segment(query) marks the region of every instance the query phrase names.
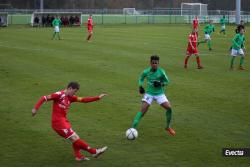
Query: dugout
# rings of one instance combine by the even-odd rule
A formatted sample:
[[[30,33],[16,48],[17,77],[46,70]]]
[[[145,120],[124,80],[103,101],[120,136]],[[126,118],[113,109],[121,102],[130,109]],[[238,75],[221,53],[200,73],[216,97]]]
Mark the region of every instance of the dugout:
[[[71,26],[80,26],[82,23],[81,13],[79,12],[35,12],[32,14],[31,21],[31,26],[32,26],[36,27],[34,26],[50,27],[52,26],[52,22],[56,16],[59,16],[62,22],[62,26],[66,26],[64,27]]]

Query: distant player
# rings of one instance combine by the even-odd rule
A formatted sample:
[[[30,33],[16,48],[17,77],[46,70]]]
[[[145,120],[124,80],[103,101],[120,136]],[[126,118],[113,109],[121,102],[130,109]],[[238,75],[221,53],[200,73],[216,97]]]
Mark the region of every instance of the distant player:
[[[61,39],[60,36],[60,27],[62,23],[59,17],[60,16],[56,16],[56,17],[52,22],[52,26],[54,27],[54,31],[52,39],[54,39],[57,34],[58,39],[60,40]]]
[[[220,20],[221,28],[220,33],[223,33],[225,36],[226,32],[226,19],[224,15],[223,16]]]
[[[211,51],[212,50],[211,45],[211,35],[215,30],[214,25],[212,23],[212,19],[211,21],[210,19],[209,24],[206,25],[204,29],[205,36],[205,40],[203,41],[198,42],[198,45],[202,43],[207,43],[208,45],[209,50]]]
[[[38,110],[43,103],[49,101],[53,101],[52,122],[52,127],[55,132],[59,135],[66,139],[68,139],[72,142],[72,146],[73,148],[76,161],[81,161],[90,160],[79,152],[81,151],[79,150],[85,150],[91,154],[94,156],[92,157],[97,157],[104,152],[107,148],[106,146],[101,148],[95,149],[97,148],[91,148],[84,140],[80,139],[80,138],[77,134],[71,127],[71,125],[67,118],[67,114],[71,103],[76,102],[86,103],[95,101],[99,100],[105,96],[107,95],[105,94],[100,94],[99,96],[91,97],[84,97],[86,98],[76,96],[75,93],[79,90],[80,86],[77,82],[70,82],[65,90],[62,90],[51,94],[46,96],[42,96],[35,106],[32,110],[32,116],[36,115]]]
[[[232,45],[231,56],[232,56],[230,65],[230,69],[233,70],[234,68],[234,64],[235,58],[236,56],[240,56],[240,62],[239,69],[241,70],[245,70],[245,68],[243,66],[244,61],[244,57],[245,57],[243,49],[245,49],[244,45],[245,39],[244,35],[245,31],[243,27],[241,26],[239,26],[237,31],[240,33],[237,33],[234,37],[232,41]]]
[[[189,33],[188,40],[188,45],[185,58],[184,63],[184,68],[187,68],[188,59],[189,59],[191,55],[195,55],[196,57],[197,67],[198,69],[202,69],[204,67],[202,67],[200,62],[200,58],[198,54],[197,43],[198,38],[196,32],[196,31],[194,28],[190,34]]]
[[[92,15],[89,15],[89,17],[87,23],[87,31],[88,29],[87,41],[89,42],[93,34],[93,25],[94,27],[93,22]]]
[[[193,25],[192,23],[193,27],[193,29],[194,29],[198,37],[198,33],[199,23],[198,18],[196,15],[193,21]]]
[[[158,67],[159,63],[159,58],[157,55],[153,55],[150,59],[150,65],[152,66],[144,70],[139,79],[139,93],[144,95],[142,99],[142,102],[141,109],[136,115],[133,121],[132,126],[133,128],[137,128],[138,123],[148,110],[153,101],[155,101],[163,107],[166,111],[166,125],[165,129],[169,134],[173,136],[175,135],[175,131],[170,127],[170,123],[172,118],[172,109],[170,103],[164,93],[164,86],[168,85],[169,84],[169,80],[164,70],[163,69]],[[146,77],[147,81],[147,84],[146,93],[143,87],[143,84]]]

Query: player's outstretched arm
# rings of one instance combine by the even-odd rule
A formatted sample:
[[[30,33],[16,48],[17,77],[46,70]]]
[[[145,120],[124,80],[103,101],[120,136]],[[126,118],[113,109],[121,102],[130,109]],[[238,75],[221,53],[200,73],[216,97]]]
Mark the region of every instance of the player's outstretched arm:
[[[98,95],[100,96],[86,97],[77,97],[77,102],[87,103],[97,101],[104,97],[105,96],[106,96],[108,95],[104,93],[102,94]]]
[[[36,115],[37,111],[34,107],[32,110],[32,117],[34,117]]]
[[[107,94],[103,93],[104,94],[100,94],[99,97],[100,99],[104,97],[105,96],[107,96]]]

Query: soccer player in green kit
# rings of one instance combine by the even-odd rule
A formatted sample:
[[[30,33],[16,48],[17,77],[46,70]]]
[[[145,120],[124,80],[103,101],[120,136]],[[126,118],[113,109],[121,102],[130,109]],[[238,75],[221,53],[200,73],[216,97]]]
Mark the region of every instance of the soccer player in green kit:
[[[211,36],[210,38],[211,34],[215,31],[214,25],[212,23],[212,19],[211,21],[210,19],[209,24],[206,25],[204,29],[205,36],[205,40],[203,41],[198,42],[198,45],[202,43],[207,43],[210,51],[212,50],[211,45]]]
[[[61,40],[60,35],[60,26],[62,22],[61,21],[59,17],[57,15],[56,17],[52,22],[53,28],[54,26],[54,31],[52,39],[53,40],[57,34],[58,39]]]
[[[172,118],[172,109],[170,103],[164,93],[164,86],[168,85],[169,84],[169,80],[165,72],[162,68],[158,67],[159,63],[159,57],[156,55],[152,55],[150,59],[150,65],[152,66],[144,70],[139,79],[139,90],[140,94],[144,94],[144,98],[143,96],[142,101],[141,109],[136,115],[133,121],[132,126],[133,128],[137,128],[138,123],[145,114],[148,111],[149,107],[154,100],[163,107],[166,111],[166,125],[165,129],[169,134],[173,136],[175,135],[175,131],[170,127],[170,123]],[[147,80],[147,84],[146,93],[143,87],[144,79],[146,78]]]
[[[239,26],[238,28],[238,32],[240,32],[236,34],[233,39],[232,42],[231,56],[232,56],[230,64],[230,69],[232,70],[234,69],[234,65],[235,57],[239,55],[240,57],[240,64],[239,69],[241,70],[245,70],[244,66],[243,68],[244,58],[244,53],[243,49],[245,48],[244,45],[245,40],[244,33],[245,31],[243,26]]]
[[[224,15],[223,16],[220,20],[221,28],[220,34],[221,33],[223,32],[224,36],[226,33],[226,19]]]

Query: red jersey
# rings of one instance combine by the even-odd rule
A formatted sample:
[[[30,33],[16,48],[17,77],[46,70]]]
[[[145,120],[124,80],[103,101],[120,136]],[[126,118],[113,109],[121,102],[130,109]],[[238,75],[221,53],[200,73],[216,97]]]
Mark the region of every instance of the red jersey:
[[[35,109],[37,109],[38,110],[41,105],[44,101],[53,100],[52,115],[52,128],[57,130],[60,129],[67,129],[71,128],[71,125],[67,118],[67,116],[68,110],[72,102],[85,102],[83,103],[95,101],[100,99],[98,96],[94,97],[89,97],[83,98],[73,95],[75,96],[68,96],[66,95],[64,90],[60,91],[59,91],[48,96],[49,98],[48,100],[46,96],[41,97],[37,104],[36,103]]]
[[[93,30],[93,19],[90,17],[89,16],[87,24],[88,28],[88,30]]]
[[[189,34],[188,38],[188,42],[187,53],[192,54],[198,54],[197,45],[197,41],[198,37],[197,39],[197,34],[190,33],[192,34]],[[193,48],[191,47],[193,46]],[[192,46],[191,45],[192,43]]]
[[[196,29],[198,28],[198,23],[199,25],[198,20],[199,19],[194,19],[193,22],[193,28]]]

